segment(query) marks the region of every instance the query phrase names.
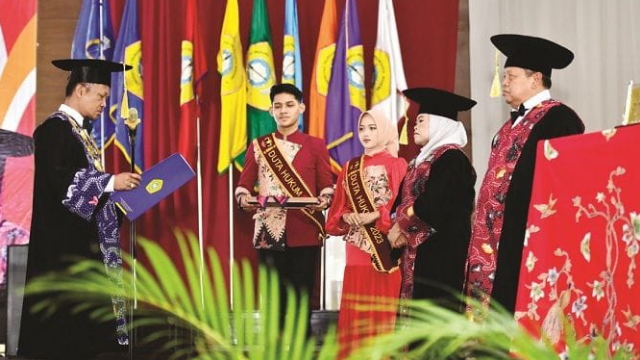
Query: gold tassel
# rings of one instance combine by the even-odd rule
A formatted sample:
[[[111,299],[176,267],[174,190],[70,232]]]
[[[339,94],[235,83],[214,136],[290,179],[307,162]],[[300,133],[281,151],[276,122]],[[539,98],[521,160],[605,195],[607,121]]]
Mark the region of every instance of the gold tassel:
[[[494,71],[494,75],[491,87],[490,93],[490,97],[499,97],[502,95],[501,92],[501,84],[499,72],[500,72],[499,56],[499,52],[498,49],[495,49]]]
[[[404,109],[403,108],[403,113],[404,123],[400,132],[399,136],[398,141],[400,145],[407,145],[409,144],[408,137],[408,121],[409,123],[408,112],[409,104],[405,97],[400,98],[402,99],[401,103]]]
[[[405,117],[405,121],[402,127],[399,138],[399,144],[403,145],[407,145],[409,144],[408,139],[408,118]]]
[[[126,82],[126,69],[124,63],[123,65],[123,69],[124,67],[123,74],[123,96],[120,105],[120,117],[123,119],[128,119],[130,115],[129,112],[128,96],[128,92]]]

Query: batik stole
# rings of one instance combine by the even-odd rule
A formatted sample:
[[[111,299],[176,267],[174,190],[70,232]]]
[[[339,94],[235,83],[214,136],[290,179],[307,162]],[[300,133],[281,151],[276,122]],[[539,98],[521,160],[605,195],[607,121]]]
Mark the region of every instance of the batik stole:
[[[109,199],[101,201],[100,200],[110,179],[111,175],[98,170],[95,165],[100,163],[99,151],[95,152],[90,149],[97,149],[97,147],[86,131],[79,126],[64,113],[62,117],[72,125],[73,133],[83,145],[89,166],[76,172],[67,192],[66,196],[62,203],[71,212],[90,222],[94,215],[97,225],[99,243],[107,276],[117,288],[117,293],[112,294],[111,299],[117,325],[116,329],[119,344],[124,345],[128,344],[127,322],[126,317],[127,313],[124,295],[124,285],[122,277],[122,262],[118,229],[119,227],[116,207]]]
[[[259,166],[258,175],[259,194],[263,196],[285,197],[314,197],[313,193],[292,165],[293,160],[302,147],[300,144],[278,139],[272,133],[254,140],[254,146],[256,150],[256,159]],[[260,249],[268,249],[280,251],[284,251],[286,247],[285,229],[287,209],[278,207],[271,207],[263,209],[258,209],[254,217],[256,229],[254,233],[254,247]],[[321,212],[316,212],[306,209],[300,209],[300,211],[316,225],[320,233],[320,241],[324,240],[325,234]]]
[[[479,301],[482,305],[481,310],[468,307],[466,311],[469,316],[475,318],[483,318],[489,303],[495,275],[498,247],[502,230],[506,196],[509,188],[510,180],[523,148],[533,128],[551,108],[561,104],[554,100],[547,100],[535,107],[513,128],[511,121],[506,122],[494,137],[487,171],[478,195],[476,210],[476,219],[473,224],[467,267],[467,282],[466,295]]]
[[[374,212],[377,210],[369,190],[365,184],[363,177],[364,174],[363,167],[364,162],[361,156],[348,161],[345,185],[346,192],[352,207],[354,211],[361,214]],[[398,269],[399,259],[392,257],[392,250],[386,235],[376,228],[374,224],[367,224],[362,226],[362,233],[367,242],[370,244],[372,265],[376,271],[392,273]]]
[[[401,232],[407,240],[407,244],[402,254],[401,262],[402,278],[400,297],[403,299],[411,299],[413,294],[415,259],[417,251],[417,247],[434,234],[437,230],[414,215],[409,215],[409,208],[413,207],[419,195],[427,191],[426,184],[430,174],[432,163],[438,159],[446,150],[455,149],[460,150],[459,146],[451,144],[447,144],[437,148],[433,152],[426,160],[416,166],[415,159],[410,162],[408,171],[405,176],[401,194],[402,200],[396,211],[396,220],[400,228]]]

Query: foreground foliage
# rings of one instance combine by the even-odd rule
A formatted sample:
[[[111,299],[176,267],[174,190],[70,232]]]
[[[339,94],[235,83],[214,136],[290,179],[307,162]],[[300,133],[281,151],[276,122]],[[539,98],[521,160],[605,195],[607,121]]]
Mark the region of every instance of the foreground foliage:
[[[277,275],[261,267],[257,270],[257,285],[252,267],[246,260],[234,265],[233,309],[229,304],[229,296],[220,259],[213,249],[208,249],[201,260],[198,244],[194,237],[177,232],[181,266],[177,267],[171,257],[154,242],[139,238],[140,247],[150,266],[136,265],[135,298],[138,305],[137,313],[146,315],[135,320],[134,326],[150,335],[141,340],[161,342],[159,352],[170,353],[172,359],[256,359],[277,360],[336,359],[338,348],[335,327],[330,327],[322,342],[306,337],[308,308],[299,308],[297,304],[307,302],[296,298],[293,290],[288,290],[286,315],[283,327],[279,330],[280,304]],[[350,359],[514,359],[559,359],[558,355],[551,344],[534,339],[509,316],[502,311],[492,309],[484,323],[472,323],[463,315],[424,301],[407,302],[410,315],[399,319],[396,331],[372,339],[351,355]],[[75,264],[64,273],[51,274],[38,278],[28,286],[27,293],[50,293],[49,300],[38,307],[46,314],[73,303],[77,310],[91,307],[96,320],[113,319],[112,308],[96,304],[104,304],[114,290],[114,286],[104,275],[104,265],[100,262],[85,260]],[[587,343],[577,342],[569,330],[566,350],[562,357],[572,359],[634,359],[633,355],[621,349],[611,355],[608,343],[599,337]],[[129,285],[133,283],[133,273],[125,269],[123,279],[128,288],[127,296],[132,302],[134,297]],[[124,260],[127,268],[131,269],[133,260],[125,255]],[[175,336],[176,328],[182,329],[187,336]],[[381,300],[380,307],[382,311],[388,310],[388,304]]]
[[[149,262],[149,267],[136,265],[135,299],[138,305],[134,327],[153,329],[152,334],[141,340],[149,342],[161,340],[163,350],[180,349],[171,353],[174,359],[334,359],[337,352],[334,329],[330,329],[322,347],[317,347],[314,338],[306,339],[308,309],[298,307],[299,300],[292,290],[288,290],[287,314],[284,326],[279,331],[279,292],[277,275],[261,267],[258,271],[257,287],[252,268],[247,260],[234,265],[233,310],[229,304],[229,296],[220,259],[213,249],[209,249],[201,262],[198,244],[191,235],[188,241],[181,233],[177,233],[182,266],[179,270],[166,252],[155,243],[146,239],[139,239],[139,245]],[[107,320],[113,318],[112,307],[97,306],[104,303],[116,287],[104,276],[104,265],[100,262],[85,260],[73,265],[63,274],[52,274],[41,277],[32,282],[26,290],[30,293],[50,293],[50,301],[40,304],[40,309],[48,313],[72,303],[77,310],[93,306],[93,316],[98,320]],[[129,301],[134,299],[129,285],[133,283],[133,272],[125,270],[122,279],[129,289],[126,293]],[[130,269],[133,262],[129,256],[123,256],[126,267]],[[175,338],[176,327],[189,336]]]

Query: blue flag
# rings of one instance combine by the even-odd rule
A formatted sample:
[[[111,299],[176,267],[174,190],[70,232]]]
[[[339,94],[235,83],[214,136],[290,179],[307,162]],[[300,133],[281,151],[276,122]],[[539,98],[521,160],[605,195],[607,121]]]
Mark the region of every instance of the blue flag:
[[[297,5],[296,0],[286,0],[285,9],[284,31],[283,54],[282,83],[287,83],[295,85],[298,89],[303,90],[302,71],[302,60],[300,50],[298,23]],[[304,131],[304,122],[303,115],[300,114],[298,126],[300,131]]]
[[[83,0],[79,17],[72,45],[71,57],[75,59],[97,59],[112,60],[113,50],[113,31],[110,14],[109,5],[109,0],[102,0],[102,5],[100,5],[100,0]],[[101,148],[104,139],[104,147],[111,143],[115,129],[114,125],[103,113],[103,119],[95,120],[92,134],[97,145]],[[104,134],[102,134],[102,122],[104,122]]]
[[[358,121],[360,114],[366,109],[366,92],[365,88],[363,47],[360,36],[358,16],[356,0],[347,0],[340,27],[327,98],[325,128],[325,139],[330,153],[332,168],[336,173],[340,171],[342,164],[356,156],[362,154],[364,150],[358,138]]]
[[[134,160],[136,172],[140,172],[144,169],[143,144],[143,118],[143,84],[142,80],[141,45],[138,28],[137,0],[127,0],[124,8],[120,31],[114,50],[113,61],[124,63],[133,67],[130,71],[112,73],[112,81],[109,112],[109,122],[115,124],[115,143],[130,164]],[[132,153],[129,135],[129,130],[124,120],[135,118],[135,112],[141,121],[137,127],[134,148]]]
[[[71,56],[75,59],[98,59],[111,60],[113,52],[113,31],[110,14],[109,5],[109,0],[102,0],[102,7],[99,0],[83,0],[74,37],[73,39]]]

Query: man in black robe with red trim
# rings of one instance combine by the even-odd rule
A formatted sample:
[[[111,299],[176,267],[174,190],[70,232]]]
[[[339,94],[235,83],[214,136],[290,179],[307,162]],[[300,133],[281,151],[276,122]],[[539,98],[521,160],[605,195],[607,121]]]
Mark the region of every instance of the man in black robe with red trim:
[[[479,300],[486,307],[491,302],[497,303],[513,314],[515,307],[526,225],[531,196],[536,155],[536,148],[539,141],[584,132],[584,124],[572,109],[551,97],[551,70],[567,67],[575,57],[569,49],[548,40],[529,36],[504,34],[491,37],[492,42],[506,57],[502,86],[504,100],[512,107],[511,117],[502,127],[493,139],[488,169],[479,192],[467,263],[467,295]],[[468,314],[472,317],[483,316],[484,309],[475,309],[468,307]]]

